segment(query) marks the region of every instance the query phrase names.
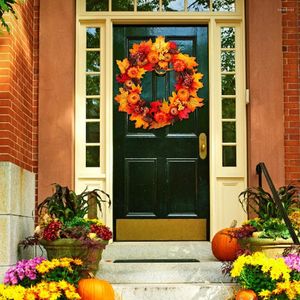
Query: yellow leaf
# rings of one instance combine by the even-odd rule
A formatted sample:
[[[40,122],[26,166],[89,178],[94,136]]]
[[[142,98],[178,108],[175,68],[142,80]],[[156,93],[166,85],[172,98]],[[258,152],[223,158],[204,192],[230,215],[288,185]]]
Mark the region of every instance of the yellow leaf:
[[[138,66],[138,71],[137,78],[140,79],[141,79],[146,72],[147,71],[143,68],[139,68]]]
[[[161,36],[160,36],[156,38],[155,43],[153,43],[152,49],[157,51],[160,52],[167,52],[169,48],[169,45],[166,41],[165,43],[165,38]]]
[[[187,106],[192,112],[198,107],[202,107],[204,105],[203,102],[204,99],[203,98],[195,97],[191,97],[189,101],[187,102]]]
[[[127,98],[128,96],[128,92],[126,91],[122,88],[119,89],[120,93],[121,94],[116,95],[114,99],[120,104],[118,110],[123,112],[127,112],[128,106]]]
[[[184,54],[180,53],[176,55],[176,59],[178,59],[184,61],[188,68],[191,69],[194,67],[198,66],[198,64],[195,60],[197,59],[194,57],[189,57],[191,56]]]
[[[142,116],[140,115],[131,115],[130,118],[131,121],[136,121],[135,125],[135,129],[136,128],[144,127],[142,128],[145,129],[150,125],[145,121],[144,121]]]
[[[177,93],[173,91],[172,94],[172,96],[169,96],[169,100],[172,105],[178,98],[177,94],[175,94]]]
[[[132,84],[131,91],[131,92],[135,92],[139,94],[141,94],[142,90],[142,87],[139,85]]]
[[[124,61],[118,60],[116,61],[122,75],[123,74],[124,74],[128,68],[130,64],[129,65],[129,61],[126,57],[125,59],[122,60]]]
[[[165,113],[168,114],[170,110],[170,108],[167,101],[163,101],[162,105],[161,106],[160,110]]]

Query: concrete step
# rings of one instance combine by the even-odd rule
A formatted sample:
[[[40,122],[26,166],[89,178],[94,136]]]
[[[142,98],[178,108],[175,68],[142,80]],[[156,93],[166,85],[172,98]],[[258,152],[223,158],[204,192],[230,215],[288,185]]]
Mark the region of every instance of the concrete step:
[[[116,300],[184,300],[226,300],[233,299],[234,290],[236,290],[236,286],[232,284],[222,284],[224,285],[216,284],[124,284],[113,284],[116,296]]]
[[[105,279],[112,283],[117,295],[116,300],[202,300],[223,300],[232,299],[233,292],[235,285],[230,282],[230,278],[222,275],[221,268],[222,263],[216,260],[213,256],[211,250],[211,244],[207,242],[116,242],[111,244],[104,250],[97,277]],[[145,260],[159,260],[156,262],[146,262]],[[144,260],[143,262],[132,262],[132,260]],[[185,262],[174,262],[174,260],[181,260]],[[186,260],[192,260],[197,262],[186,262]],[[121,260],[126,262],[115,262]]]
[[[107,280],[112,283],[121,284],[150,284],[173,283],[219,283],[230,282],[230,278],[222,275],[221,270],[221,263],[214,258],[211,252],[211,247],[209,242],[128,242],[124,243],[114,243],[108,246],[104,252],[97,276]],[[150,262],[135,262],[117,263],[116,260],[132,260],[134,259],[172,259],[190,259],[197,260],[197,262],[160,262],[156,263]]]

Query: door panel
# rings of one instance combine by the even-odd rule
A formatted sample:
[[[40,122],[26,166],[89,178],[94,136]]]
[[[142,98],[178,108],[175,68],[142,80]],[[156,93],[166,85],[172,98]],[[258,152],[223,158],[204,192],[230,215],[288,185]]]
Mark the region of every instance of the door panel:
[[[198,71],[204,74],[203,82],[205,86],[197,93],[200,97],[205,98],[205,106],[192,113],[188,119],[160,129],[148,130],[136,129],[125,113],[118,111],[118,103],[114,101],[114,176],[114,224],[115,240],[199,240],[206,239],[207,235],[209,208],[209,183],[208,156],[205,160],[199,159],[199,134],[203,132],[208,136],[208,63],[207,40],[207,26],[118,26],[114,26],[114,79],[119,70],[115,62],[129,56],[129,50],[133,44],[162,35],[168,40],[175,41],[183,53],[196,57],[199,64]],[[149,102],[159,99],[168,99],[174,89],[175,72],[170,71],[164,76],[159,76],[154,72],[147,72],[142,80],[143,91],[141,97]],[[114,80],[114,96],[118,93],[120,85]],[[183,232],[187,230],[191,231],[188,235]],[[157,234],[154,233],[153,228],[157,228]],[[175,231],[174,224],[178,224]]]

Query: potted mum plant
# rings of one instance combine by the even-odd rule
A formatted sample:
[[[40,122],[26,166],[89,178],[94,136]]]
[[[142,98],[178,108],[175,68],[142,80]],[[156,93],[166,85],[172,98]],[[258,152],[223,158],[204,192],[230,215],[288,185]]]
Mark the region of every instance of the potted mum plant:
[[[241,245],[244,249],[248,249],[252,251],[263,251],[272,256],[282,253],[284,249],[293,243],[288,229],[281,213],[276,207],[275,202],[271,194],[260,187],[255,188],[251,187],[240,193],[239,200],[244,210],[245,210],[249,207],[257,214],[256,218],[249,219],[240,229],[234,232],[236,238],[238,238]],[[280,188],[277,192],[278,194],[284,209],[287,213],[296,234],[300,237],[300,209],[299,188],[294,186],[288,185]]]
[[[97,218],[90,219],[85,217],[91,207],[98,208],[102,211],[101,204],[106,202],[110,205],[111,202],[108,194],[101,190],[97,190],[89,191],[85,190],[78,195],[67,187],[63,187],[58,184],[54,184],[54,193],[38,205],[38,225],[35,230],[34,236],[28,238],[20,243],[25,247],[36,244],[42,245],[46,249],[48,259],[68,257],[73,258],[80,258],[89,272],[95,273],[97,271],[99,262],[101,259],[102,253],[112,236],[112,231]]]
[[[256,252],[252,254],[244,254],[239,256],[233,263],[227,264],[223,270],[226,274],[230,275],[239,285],[241,288],[235,295],[235,300],[250,299],[269,299],[273,300],[286,299],[300,299],[300,258],[299,253],[300,247],[292,249],[292,248],[281,257],[271,258],[264,253],[260,252]]]

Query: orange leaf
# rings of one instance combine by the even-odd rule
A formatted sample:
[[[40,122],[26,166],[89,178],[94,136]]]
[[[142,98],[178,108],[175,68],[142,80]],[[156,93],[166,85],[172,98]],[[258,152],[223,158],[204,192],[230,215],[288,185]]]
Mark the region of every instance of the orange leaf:
[[[131,115],[130,118],[131,121],[136,121],[135,124],[135,128],[138,128],[143,127],[143,129],[145,129],[150,125],[145,121],[144,121],[142,116],[140,115]]]
[[[129,61],[126,57],[125,59],[122,60],[124,61],[118,60],[116,61],[122,75],[123,74],[124,74],[128,68],[130,64],[129,65]]]

